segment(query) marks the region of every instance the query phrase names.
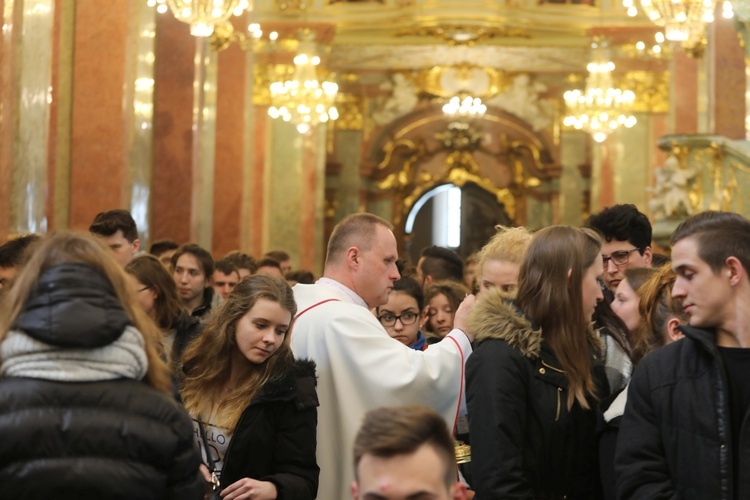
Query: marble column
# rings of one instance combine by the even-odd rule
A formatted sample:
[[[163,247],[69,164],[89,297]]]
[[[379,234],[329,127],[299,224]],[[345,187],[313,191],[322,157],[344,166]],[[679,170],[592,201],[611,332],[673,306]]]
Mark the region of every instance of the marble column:
[[[192,237],[190,230],[191,199],[193,186],[192,174],[193,112],[193,83],[195,76],[195,65],[194,60],[196,49],[195,39],[190,35],[188,25],[177,20],[169,13],[157,17],[157,34],[155,52],[154,124],[155,130],[152,211],[153,209],[153,239],[172,239],[181,244],[189,242]]]
[[[620,203],[629,203],[634,204],[642,211],[646,211],[648,194],[645,188],[651,184],[650,176],[653,153],[656,149],[651,132],[652,123],[651,116],[646,113],[633,113],[639,122],[632,128],[620,127],[608,140],[612,155],[613,179],[613,198],[609,204]]]
[[[733,26],[733,21],[717,15],[715,21],[710,24],[707,50],[709,82],[709,125],[711,133],[731,139],[744,139],[746,135],[745,130],[745,117],[746,113],[745,100],[746,85],[745,66],[745,53],[740,44],[740,38]]]
[[[50,135],[48,157],[48,195],[47,200],[48,228],[53,229],[64,229],[69,227],[70,213],[71,134],[71,123],[73,95],[73,77],[71,69],[73,64],[75,24],[75,4],[71,2],[56,2],[52,74],[52,100],[50,118]]]
[[[235,44],[218,54],[218,81],[217,104],[215,167],[214,173],[213,226],[213,251],[217,258],[235,249],[246,249],[246,238],[242,234],[253,230],[253,226],[248,214],[248,191],[245,180],[249,174],[248,167],[251,167],[247,159],[252,157],[252,149],[253,143],[252,130],[249,126],[253,120],[253,113],[247,113],[254,109],[251,91],[247,93],[248,81],[252,84],[253,66],[253,51],[244,52]],[[241,29],[243,24],[247,27],[247,19],[242,18],[243,23],[236,23],[235,29]]]
[[[126,79],[126,116],[128,120],[126,132],[128,138],[127,153],[127,165],[125,173],[126,202],[137,225],[142,247],[147,248],[151,241],[152,230],[151,223],[151,211],[153,164],[153,155],[154,71],[156,24],[154,10],[148,7],[145,2],[139,1],[133,13],[135,26],[134,41],[134,50],[126,61],[129,67],[125,70],[133,77]]]
[[[0,109],[0,151],[0,180],[6,186],[1,193],[7,201],[0,210],[4,220],[0,229],[1,235],[34,232],[42,233],[47,230],[47,217],[46,203],[48,187],[47,170],[52,75],[51,75],[53,48],[54,0],[5,0],[3,5],[2,86],[2,105]]]
[[[362,159],[362,130],[351,129],[347,130],[339,130],[335,131],[334,148],[336,160],[342,165],[338,175],[337,206],[335,220],[339,221],[349,214],[358,212],[361,205],[360,194],[363,187],[360,166]]]
[[[589,137],[586,133],[575,131],[561,131],[560,151],[562,168],[560,180],[560,223],[579,227],[583,223],[584,193],[590,192],[589,180],[582,177],[579,167],[588,162],[587,154]]]
[[[672,76],[670,80],[670,129],[668,133],[681,134],[694,134],[698,132],[699,116],[700,109],[698,100],[699,76],[699,61],[689,56],[683,51],[677,50],[669,68]]]
[[[265,116],[263,126],[256,125],[256,139],[264,139],[264,157],[261,165],[257,163],[253,164],[255,186],[253,190],[255,213],[261,212],[260,232],[261,236],[254,246],[256,256],[270,250],[279,249],[289,253],[296,268],[308,269],[319,275],[322,271],[324,255],[323,228],[324,208],[324,178],[327,126],[319,125],[307,134],[299,134],[293,125],[279,119],[275,120]]]
[[[192,127],[193,131],[192,150],[192,195],[190,199],[190,233],[192,241],[207,249],[212,249],[213,223],[214,173],[216,145],[217,84],[218,74],[218,55],[210,49],[208,39],[195,37],[196,45]]]
[[[72,67],[73,83],[71,119],[70,227],[84,231],[98,212],[115,208],[127,208],[133,213],[147,243],[150,236],[150,210],[149,203],[152,154],[153,70],[154,10],[148,7],[145,0],[113,0],[105,4],[94,0],[78,0],[75,10],[74,56]]]

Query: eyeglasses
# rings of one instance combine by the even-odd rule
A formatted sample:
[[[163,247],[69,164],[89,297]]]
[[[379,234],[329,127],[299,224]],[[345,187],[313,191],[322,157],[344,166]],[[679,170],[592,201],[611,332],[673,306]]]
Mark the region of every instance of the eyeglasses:
[[[639,250],[638,248],[634,248],[627,251],[620,251],[614,252],[609,256],[602,256],[603,264],[603,268],[606,270],[608,267],[608,263],[610,260],[617,266],[621,266],[627,264],[631,253]]]
[[[385,314],[378,317],[378,321],[379,320],[383,326],[394,326],[397,320],[400,320],[403,326],[415,324],[417,320],[419,315],[413,312],[408,312],[398,316],[391,314]]]

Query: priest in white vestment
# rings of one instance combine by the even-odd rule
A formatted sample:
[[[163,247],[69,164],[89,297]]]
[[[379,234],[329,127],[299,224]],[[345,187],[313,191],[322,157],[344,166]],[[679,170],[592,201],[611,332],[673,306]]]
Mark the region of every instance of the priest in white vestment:
[[[352,448],[356,433],[366,412],[378,407],[408,404],[423,404],[439,412],[452,430],[455,423],[464,382],[464,364],[472,350],[468,333],[461,330],[473,301],[473,295],[456,312],[456,328],[440,342],[423,351],[416,351],[391,338],[369,309],[386,303],[394,281],[400,277],[396,267],[397,247],[389,222],[370,214],[356,214],[346,218],[336,226],[330,240],[324,275],[315,285],[296,285],[293,290],[299,311],[292,329],[291,345],[296,358],[310,358],[317,363],[319,407],[317,433],[317,458],[320,471],[318,498],[325,500],[343,500],[351,497],[350,488],[353,479]]]

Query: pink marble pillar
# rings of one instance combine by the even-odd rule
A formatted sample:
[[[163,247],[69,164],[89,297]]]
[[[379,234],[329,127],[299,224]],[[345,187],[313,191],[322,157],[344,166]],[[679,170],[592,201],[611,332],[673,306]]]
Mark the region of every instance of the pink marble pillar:
[[[193,185],[192,169],[193,121],[193,94],[195,43],[189,32],[189,25],[176,20],[170,13],[157,17],[155,54],[154,121],[154,164],[152,186],[153,240],[171,239],[183,244],[190,240],[191,200]],[[211,211],[210,207],[206,207],[207,216]]]
[[[730,139],[744,139],[746,110],[745,101],[746,84],[744,51],[740,45],[740,39],[730,20],[717,15],[715,22],[711,24],[707,55],[710,59],[709,76],[710,81],[709,120],[713,134],[724,136]]]
[[[241,232],[251,229],[242,226],[243,170],[246,134],[245,117],[246,97],[245,88],[247,75],[246,55],[236,44],[219,53],[218,68],[218,77],[216,131],[215,168],[213,206],[213,252],[218,258],[230,251],[241,248]],[[235,30],[243,29],[248,23],[243,19],[244,24],[240,22],[235,23]]]
[[[98,212],[115,208],[127,208],[126,189],[124,184],[127,161],[127,132],[123,109],[125,98],[126,65],[132,9],[131,0],[110,0],[103,9],[100,0],[79,0],[76,4],[75,16],[74,59],[72,69],[74,77],[71,144],[70,203],[70,227],[85,231]]]
[[[674,57],[672,69],[671,90],[673,96],[672,103],[674,107],[673,118],[674,116],[673,133],[680,134],[696,134],[698,130],[698,65],[699,61],[686,55],[683,51],[677,51]]]

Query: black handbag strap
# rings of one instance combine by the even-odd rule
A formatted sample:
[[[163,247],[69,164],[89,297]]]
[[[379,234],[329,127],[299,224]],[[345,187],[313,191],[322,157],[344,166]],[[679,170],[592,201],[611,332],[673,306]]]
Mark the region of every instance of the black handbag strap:
[[[220,489],[220,482],[216,474],[215,469],[215,463],[212,456],[208,443],[205,429],[203,423],[199,420],[197,420],[198,425],[205,452],[209,472],[211,475],[211,481],[213,486],[213,490],[216,491]]]

